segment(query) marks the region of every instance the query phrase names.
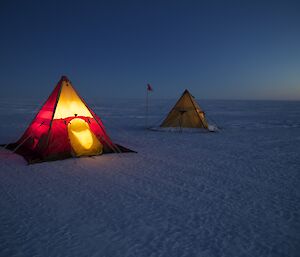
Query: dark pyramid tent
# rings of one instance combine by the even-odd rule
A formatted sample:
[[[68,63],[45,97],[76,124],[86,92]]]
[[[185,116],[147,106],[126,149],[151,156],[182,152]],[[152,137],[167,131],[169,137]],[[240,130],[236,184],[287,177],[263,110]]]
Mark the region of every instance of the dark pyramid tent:
[[[99,155],[103,153],[111,153],[130,152],[131,150],[113,143],[107,133],[101,120],[87,105],[74,89],[70,81],[67,77],[63,76],[60,80],[23,135],[16,143],[8,144],[7,148],[21,155],[30,163],[62,159],[72,157]]]
[[[208,124],[205,118],[205,113],[201,109],[197,103],[194,98],[189,92],[188,90],[185,90],[181,96],[160,126],[164,128],[167,127],[190,128],[201,128],[208,129]]]

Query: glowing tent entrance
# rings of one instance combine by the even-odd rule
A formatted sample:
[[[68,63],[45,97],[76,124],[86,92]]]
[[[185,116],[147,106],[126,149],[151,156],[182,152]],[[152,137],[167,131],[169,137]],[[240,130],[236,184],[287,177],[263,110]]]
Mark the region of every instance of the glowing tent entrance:
[[[67,77],[63,76],[49,97],[23,135],[16,143],[9,144],[7,148],[21,155],[30,163],[52,160],[56,160],[71,157],[87,156],[98,155],[104,153],[109,153],[132,152],[131,150],[113,143],[107,134],[100,118],[89,108],[81,97],[77,93],[70,82]]]
[[[103,147],[101,143],[90,129],[87,123],[83,120],[78,118],[75,118],[69,122],[68,127],[68,134],[70,141],[71,146],[76,156],[91,155],[98,155],[102,153]]]
[[[208,129],[208,124],[205,118],[205,114],[199,106],[192,95],[190,94],[188,90],[185,90],[182,95],[167,116],[160,126],[160,127],[164,128],[168,127],[179,128],[199,128]]]

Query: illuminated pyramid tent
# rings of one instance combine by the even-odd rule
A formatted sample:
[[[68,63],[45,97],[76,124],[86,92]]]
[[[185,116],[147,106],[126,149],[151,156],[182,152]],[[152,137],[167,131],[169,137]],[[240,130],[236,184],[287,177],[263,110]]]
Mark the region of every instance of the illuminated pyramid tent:
[[[208,124],[205,118],[205,114],[199,106],[192,95],[190,94],[188,90],[185,90],[175,105],[171,110],[165,119],[160,126],[160,127],[164,128],[168,127],[179,128],[199,128],[208,129]]]
[[[116,144],[114,144],[106,132],[102,122],[98,116],[89,108],[81,97],[77,93],[70,82],[67,77],[63,76],[58,83],[49,97],[35,117],[21,138],[15,143],[7,145],[7,148],[21,155],[30,163],[62,159],[73,157],[99,155],[103,153],[110,153],[131,152],[131,150]]]

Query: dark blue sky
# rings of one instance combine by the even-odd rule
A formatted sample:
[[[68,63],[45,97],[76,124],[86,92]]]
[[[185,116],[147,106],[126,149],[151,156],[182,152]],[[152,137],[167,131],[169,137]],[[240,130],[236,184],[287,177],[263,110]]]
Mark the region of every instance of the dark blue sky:
[[[200,98],[231,99],[293,99],[300,100],[300,1],[294,1],[170,1],[30,1],[22,1],[0,0],[0,28],[1,32],[0,51],[0,98],[12,97],[15,95],[27,97],[47,97],[62,74],[67,75],[81,94],[86,97],[108,98],[115,97],[144,97],[146,83],[151,83],[155,91],[153,97],[177,97],[185,88],[189,88],[194,95]]]

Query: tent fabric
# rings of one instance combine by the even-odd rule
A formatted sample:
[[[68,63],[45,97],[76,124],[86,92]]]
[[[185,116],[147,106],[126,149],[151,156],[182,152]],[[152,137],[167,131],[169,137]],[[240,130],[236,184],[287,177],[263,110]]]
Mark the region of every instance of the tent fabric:
[[[101,120],[86,104],[73,87],[67,76],[62,76],[57,85],[22,136],[16,143],[8,144],[7,148],[21,155],[30,163],[52,160],[64,159],[70,157],[77,157],[87,155],[98,155],[102,153],[108,153],[131,152],[131,150],[113,143],[107,134],[104,126]]]
[[[82,101],[79,96],[75,91],[68,81],[63,81],[60,95],[55,111],[53,119],[61,119],[74,116],[75,114],[78,116],[83,116],[92,118],[93,116],[92,115],[86,106]]]
[[[191,128],[201,128],[208,129],[208,124],[205,118],[205,114],[197,103],[194,98],[189,92],[188,90],[185,90],[179,99],[176,103],[160,126],[161,127],[168,127]]]

